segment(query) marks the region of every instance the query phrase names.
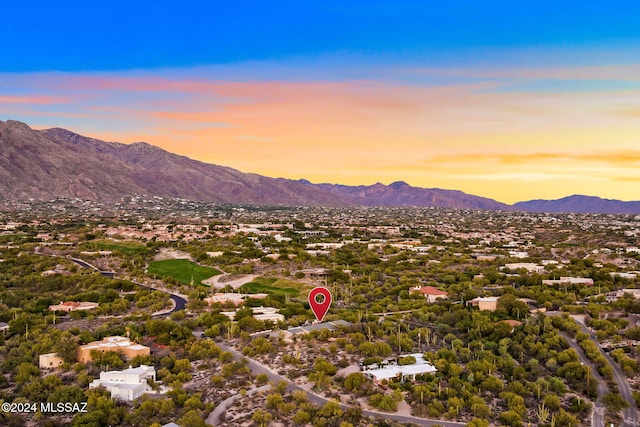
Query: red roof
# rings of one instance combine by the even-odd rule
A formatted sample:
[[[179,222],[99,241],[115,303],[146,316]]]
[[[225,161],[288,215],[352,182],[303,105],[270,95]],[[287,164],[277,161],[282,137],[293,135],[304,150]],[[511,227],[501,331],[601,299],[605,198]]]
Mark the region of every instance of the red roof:
[[[442,291],[432,286],[423,286],[419,289],[412,289],[412,292],[418,292],[424,295],[442,296],[447,295],[448,295],[448,293],[444,291]]]
[[[80,306],[80,303],[71,301],[67,302],[65,302],[60,305],[64,306],[76,307]]]

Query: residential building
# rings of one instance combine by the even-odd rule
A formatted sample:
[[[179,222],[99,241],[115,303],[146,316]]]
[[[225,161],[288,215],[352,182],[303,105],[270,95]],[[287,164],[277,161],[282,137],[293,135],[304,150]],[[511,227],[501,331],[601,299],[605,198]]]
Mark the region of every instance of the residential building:
[[[285,319],[284,315],[279,313],[279,309],[272,307],[252,307],[253,317],[258,320],[265,321],[271,321],[275,323],[279,322],[283,322]],[[236,311],[224,311],[220,313],[224,315],[231,320],[235,320]]]
[[[594,285],[594,280],[590,278],[574,277],[561,277],[558,279],[542,280],[542,284],[551,285],[574,284]]]
[[[110,337],[107,337],[101,341],[97,341],[89,343],[78,348],[78,361],[82,363],[92,362],[91,351],[95,351],[104,352],[111,351],[119,353],[129,358],[132,358],[136,356],[145,356],[150,355],[150,348],[139,344],[133,343],[127,338],[119,336],[114,336]]]
[[[226,303],[230,303],[236,306],[244,304],[246,298],[263,299],[267,297],[267,294],[262,293],[254,294],[228,293],[217,293],[212,296],[204,299],[209,305],[216,303],[224,304]]]
[[[120,371],[106,371],[100,373],[100,378],[93,381],[89,386],[90,389],[100,387],[106,388],[110,393],[113,399],[128,401],[132,401],[153,390],[147,380],[156,381],[156,375],[155,368],[151,366],[142,365],[136,368],[130,368]]]
[[[409,365],[404,365],[392,364],[376,368],[377,369],[364,369],[363,374],[374,381],[374,383],[378,384],[382,382],[397,379],[402,382],[415,380],[416,375],[428,374],[437,372],[437,369],[433,365],[426,361],[421,353],[409,355],[415,358],[416,362]],[[400,356],[398,357],[401,358],[405,357],[408,355]]]
[[[302,335],[312,332],[310,331],[318,330],[318,331],[326,329],[332,331],[351,326],[351,323],[343,320],[337,320],[329,322],[317,323],[309,325],[305,325],[296,327],[292,327],[285,331],[284,332],[284,339],[289,340],[295,335]]]
[[[60,302],[60,304],[48,306],[50,311],[62,311],[66,312],[81,311],[91,310],[99,307],[99,303],[89,302],[79,302],[70,301],[66,302]]]
[[[437,299],[448,299],[448,293],[440,290],[432,286],[417,286],[409,290],[413,293],[421,294],[426,298],[427,302],[433,303],[437,301]]]
[[[540,274],[545,272],[545,268],[534,263],[508,263],[504,265],[503,269],[507,269],[515,271],[522,269],[526,269],[528,273],[536,273]]]
[[[613,277],[616,277],[631,280],[633,280],[637,278],[637,274],[636,273],[628,272],[612,272],[609,274]]]
[[[466,302],[467,306],[474,306],[479,308],[479,310],[496,311],[498,302],[498,297],[479,297],[473,299]]]
[[[39,355],[39,369],[54,369],[58,367],[64,363],[63,359],[55,353],[45,354]]]

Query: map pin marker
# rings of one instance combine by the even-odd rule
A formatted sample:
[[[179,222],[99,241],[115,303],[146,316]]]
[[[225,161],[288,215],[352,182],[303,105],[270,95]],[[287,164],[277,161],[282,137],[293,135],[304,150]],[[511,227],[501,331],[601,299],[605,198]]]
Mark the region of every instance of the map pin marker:
[[[315,287],[309,294],[308,301],[311,308],[317,320],[318,320],[320,323],[327,313],[332,301],[332,297],[330,292],[328,289],[321,287]]]

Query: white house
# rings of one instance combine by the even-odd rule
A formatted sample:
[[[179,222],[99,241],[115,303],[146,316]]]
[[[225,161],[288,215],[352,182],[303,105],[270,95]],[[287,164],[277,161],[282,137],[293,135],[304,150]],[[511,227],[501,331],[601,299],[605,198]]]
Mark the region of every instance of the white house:
[[[527,270],[527,272],[532,273],[544,273],[545,271],[544,267],[538,265],[534,263],[508,263],[504,265],[504,269],[508,269],[514,271],[518,270],[523,269]]]
[[[542,280],[542,284],[551,285],[556,285],[569,284],[573,285],[576,284],[593,285],[594,283],[593,279],[589,278],[577,277],[560,277],[560,279],[556,279]]]
[[[423,355],[419,353],[415,354],[410,354],[415,358],[416,362],[409,365],[401,365],[393,364],[370,370],[366,369],[362,372],[365,376],[372,379],[375,383],[379,383],[384,380],[388,381],[394,379],[398,379],[402,382],[409,380],[415,380],[415,376],[424,374],[437,372],[437,370],[434,366],[424,359]]]
[[[153,366],[141,365],[140,367],[134,368],[129,368],[122,371],[106,371],[100,373],[100,378],[93,381],[89,386],[89,388],[105,387],[110,393],[112,398],[127,401],[132,401],[140,397],[144,394],[152,391],[152,387],[147,382],[148,379],[155,381],[156,377],[155,369]]]

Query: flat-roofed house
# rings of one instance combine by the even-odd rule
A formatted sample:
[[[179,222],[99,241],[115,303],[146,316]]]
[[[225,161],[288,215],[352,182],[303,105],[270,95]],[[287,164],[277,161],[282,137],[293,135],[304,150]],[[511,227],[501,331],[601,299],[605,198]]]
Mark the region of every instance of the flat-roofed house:
[[[132,401],[153,390],[147,380],[155,381],[156,377],[155,367],[151,366],[142,365],[136,368],[130,368],[120,371],[106,371],[100,373],[100,378],[93,381],[89,386],[90,389],[100,387],[106,388],[110,393],[112,398],[127,401]]]
[[[99,307],[99,303],[89,302],[79,302],[69,301],[67,302],[62,302],[56,305],[52,305],[47,308],[51,311],[62,311],[67,312],[91,310]]]
[[[408,380],[415,380],[416,375],[422,375],[437,372],[437,368],[424,359],[423,355],[419,353],[417,354],[411,354],[410,356],[414,357],[416,361],[414,364],[404,365],[392,364],[374,369],[365,369],[362,374],[371,379],[377,384],[386,381],[397,379],[401,382],[404,382]]]
[[[63,359],[55,353],[50,353],[46,354],[39,355],[39,369],[54,369],[58,367],[64,363]]]
[[[478,307],[479,310],[495,311],[497,309],[498,299],[497,297],[480,297],[467,301],[466,304],[468,306],[473,306]]]
[[[92,362],[91,351],[95,351],[104,352],[111,351],[119,353],[129,358],[130,359],[136,356],[145,356],[150,355],[150,348],[143,345],[137,344],[132,342],[127,338],[119,336],[113,336],[111,337],[107,337],[102,340],[89,343],[78,348],[78,361],[82,363]]]

